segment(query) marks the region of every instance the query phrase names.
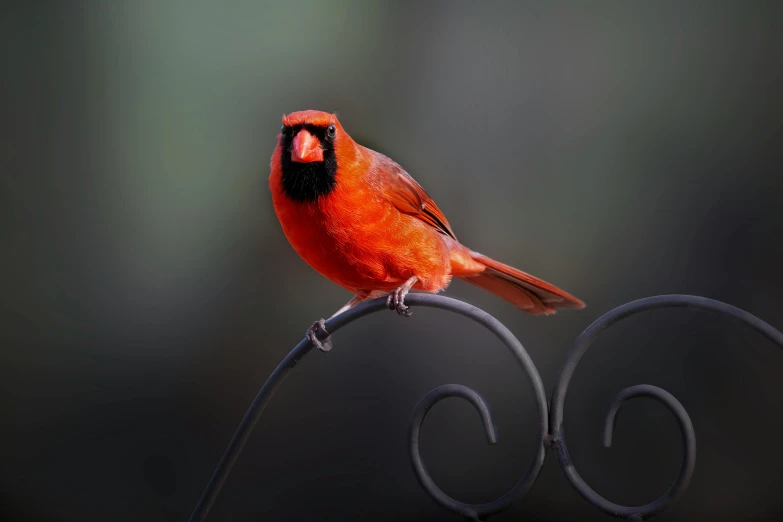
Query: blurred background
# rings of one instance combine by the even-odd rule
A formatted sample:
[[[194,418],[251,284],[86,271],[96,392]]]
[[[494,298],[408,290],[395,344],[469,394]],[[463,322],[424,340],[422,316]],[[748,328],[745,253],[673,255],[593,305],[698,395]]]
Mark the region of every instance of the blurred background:
[[[75,1],[5,3],[2,8],[2,140],[0,160],[0,343],[0,521],[186,521],[257,389],[315,320],[338,309],[351,296],[310,269],[289,246],[274,215],[268,186],[269,164],[282,114],[307,108],[336,112],[354,139],[397,160],[428,190],[448,217],[459,239],[472,248],[548,280],[586,301],[587,309],[537,318],[458,280],[446,295],[472,302],[504,322],[527,348],[550,394],[560,365],[577,335],[604,312],[636,298],[668,293],[694,294],[729,302],[783,329],[783,138],[783,8],[778,2],[545,2],[529,3]],[[435,480],[449,494],[471,503],[493,500],[516,483],[533,458],[537,420],[528,382],[505,348],[480,327],[442,311],[416,309],[411,320],[380,312],[337,333],[333,352],[311,354],[288,378],[268,407],[211,512],[210,521],[393,520],[453,521],[460,518],[439,508],[418,486],[407,457],[409,413],[424,394],[439,384],[462,383],[481,392],[493,408],[501,443],[488,447],[472,407],[454,399],[436,406],[423,429],[422,454]],[[682,310],[662,310],[631,318],[606,333],[580,362],[566,400],[565,423],[571,455],[582,477],[599,493],[626,506],[650,502],[665,492],[676,475],[682,454],[676,421],[660,404],[640,398],[622,411],[611,451],[599,445],[603,414],[619,390],[642,382],[664,387],[683,403],[694,421],[699,453],[693,482],[683,499],[656,520],[780,520],[783,516],[783,352],[759,335],[723,318]],[[493,520],[611,520],[572,491],[551,454],[533,490]]]

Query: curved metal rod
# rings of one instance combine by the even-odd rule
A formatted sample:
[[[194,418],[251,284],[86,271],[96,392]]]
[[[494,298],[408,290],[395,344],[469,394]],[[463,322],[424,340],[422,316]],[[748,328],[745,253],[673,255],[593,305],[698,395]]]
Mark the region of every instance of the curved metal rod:
[[[736,307],[717,301],[701,297],[684,295],[665,295],[641,299],[615,308],[598,319],[583,332],[571,348],[561,369],[552,395],[550,425],[551,442],[556,450],[561,470],[573,487],[589,502],[610,515],[635,520],[650,518],[666,509],[684,493],[690,481],[695,463],[695,439],[689,417],[678,401],[666,391],[655,387],[632,387],[621,392],[607,416],[604,431],[604,443],[611,443],[611,425],[622,401],[631,397],[631,393],[650,396],[662,401],[677,418],[683,437],[684,451],[683,464],[677,478],[670,489],[657,500],[643,506],[632,507],[616,504],[606,499],[590,488],[577,472],[570,458],[565,440],[563,424],[564,403],[568,386],[578,363],[586,351],[602,332],[623,319],[635,314],[652,309],[676,307],[700,310],[728,316],[749,326],[783,348],[783,334],[762,320]]]
[[[497,444],[497,432],[492,420],[488,405],[478,392],[466,386],[458,384],[450,384],[437,387],[425,395],[416,406],[412,415],[409,432],[409,454],[414,471],[421,486],[435,501],[450,510],[458,513],[470,520],[480,520],[479,515],[475,508],[455,500],[443,492],[434,482],[426,470],[421,457],[419,447],[419,438],[423,422],[430,409],[439,402],[445,399],[455,397],[464,399],[473,405],[481,419],[489,444]]]
[[[421,458],[419,450],[419,436],[424,419],[431,406],[448,397],[458,397],[469,401],[477,409],[482,420],[490,444],[497,442],[495,430],[487,405],[479,394],[470,388],[462,385],[450,385],[442,386],[431,391],[419,402],[412,415],[409,437],[409,449],[412,466],[421,486],[435,501],[445,508],[472,520],[480,520],[505,509],[517,498],[525,494],[536,480],[543,465],[546,452],[544,441],[548,422],[548,411],[543,383],[531,359],[515,336],[499,321],[485,312],[469,304],[447,298],[438,297],[436,301],[431,301],[428,305],[453,311],[469,318],[481,324],[495,335],[505,344],[527,375],[534,393],[539,417],[539,428],[536,454],[532,463],[522,478],[503,496],[491,502],[480,504],[468,504],[455,500],[440,489],[428,474]],[[446,308],[440,304],[450,304]]]
[[[526,492],[535,481],[543,465],[546,449],[543,442],[548,422],[548,411],[543,383],[530,358],[518,340],[495,318],[476,307],[464,302],[438,295],[416,293],[406,296],[406,305],[440,308],[469,318],[484,326],[504,342],[528,374],[535,396],[539,419],[539,442],[533,462],[523,478],[506,495],[491,503],[474,506],[463,504],[446,496],[453,503],[452,507],[442,504],[447,508],[475,519],[500,511],[509,505],[517,496]],[[204,521],[258,420],[272,396],[290,371],[312,348],[312,344],[305,338],[286,356],[266,381],[253,401],[228,446],[188,522],[200,522]],[[488,408],[475,392],[464,386],[456,385],[456,388],[442,387],[432,391],[417,406],[417,411],[423,402],[435,400],[429,406],[447,397],[456,396],[466,398],[478,408],[488,433],[492,438],[495,434]],[[386,309],[386,297],[363,302],[326,322],[326,329],[333,334],[348,324],[374,312]],[[416,444],[416,458],[412,457],[412,461],[421,463],[421,470],[414,469],[420,481],[425,477],[432,486],[425,488],[438,502],[442,502],[432,492],[441,492],[428,477],[418,454],[418,434],[428,406],[424,406],[416,433],[411,435]],[[319,340],[325,338],[324,333],[319,330]]]
[[[638,397],[649,397],[657,400],[669,409],[678,421],[683,443],[683,459],[678,477],[668,491],[656,502],[666,506],[673,504],[685,491],[692,477],[696,462],[696,442],[694,428],[689,416],[680,402],[666,390],[652,385],[637,385],[625,389],[619,393],[607,413],[605,420],[602,439],[604,447],[610,448],[612,444],[612,439],[618,413],[625,401]],[[633,516],[643,517],[640,508]]]

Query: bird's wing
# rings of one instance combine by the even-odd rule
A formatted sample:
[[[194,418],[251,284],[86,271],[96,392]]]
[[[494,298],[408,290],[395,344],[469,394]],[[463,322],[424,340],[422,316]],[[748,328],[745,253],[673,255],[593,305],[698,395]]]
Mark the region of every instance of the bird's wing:
[[[428,224],[440,233],[451,237],[456,240],[456,237],[450,226],[447,219],[442,211],[419,184],[399,165],[383,155],[380,160],[376,170],[378,181],[382,192],[386,198],[390,202],[401,212],[416,218]]]

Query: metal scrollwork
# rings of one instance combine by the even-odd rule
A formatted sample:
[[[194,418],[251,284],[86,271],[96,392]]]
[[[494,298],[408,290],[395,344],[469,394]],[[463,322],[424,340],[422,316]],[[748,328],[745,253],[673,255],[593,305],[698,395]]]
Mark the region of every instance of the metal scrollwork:
[[[580,359],[600,334],[623,319],[641,312],[662,308],[686,308],[716,313],[741,321],[783,348],[783,334],[758,318],[736,307],[717,301],[701,297],[684,295],[666,295],[640,299],[615,308],[598,319],[581,334],[568,353],[558,376],[550,404],[550,432],[561,470],[567,479],[583,498],[608,514],[624,518],[636,517],[643,520],[658,514],[675,502],[685,491],[689,484],[695,467],[696,449],[695,435],[689,416],[677,399],[663,389],[648,385],[630,387],[621,392],[608,412],[604,428],[604,445],[608,448],[611,444],[614,420],[620,407],[625,400],[640,396],[652,397],[664,404],[675,416],[679,424],[683,440],[683,461],[677,478],[669,490],[657,500],[644,506],[632,507],[616,504],[606,499],[590,488],[577,472],[570,458],[564,436],[563,415],[565,396],[572,376]]]
[[[598,319],[581,334],[570,350],[559,373],[549,406],[547,404],[543,383],[531,359],[518,340],[505,326],[492,316],[472,305],[443,296],[427,294],[409,294],[405,301],[407,305],[439,308],[459,314],[481,324],[504,343],[528,377],[539,414],[538,440],[534,458],[525,474],[513,488],[500,498],[484,504],[466,504],[450,497],[439,488],[428,474],[419,451],[419,437],[426,414],[436,404],[446,398],[460,398],[469,402],[478,412],[489,443],[497,443],[497,436],[488,405],[478,392],[464,385],[452,384],[437,387],[423,397],[413,411],[409,433],[409,451],[414,472],[421,486],[437,503],[469,520],[482,520],[505,509],[528,491],[538,477],[548,449],[554,448],[562,472],[571,485],[590,503],[610,515],[631,520],[644,520],[660,513],[674,503],[687,489],[695,469],[696,451],[695,433],[689,416],[678,400],[667,391],[653,385],[638,385],[621,390],[608,411],[604,422],[603,443],[606,448],[611,446],[615,422],[619,411],[626,401],[639,397],[648,397],[658,400],[674,415],[679,425],[683,444],[683,458],[679,473],[669,490],[654,502],[641,506],[623,506],[609,501],[590,488],[577,472],[570,458],[564,435],[563,414],[566,392],[579,360],[601,333],[623,319],[635,314],[653,309],[677,307],[701,310],[728,316],[750,326],[783,349],[783,334],[755,316],[728,304],[700,297],[683,295],[669,295],[644,298],[615,308]],[[200,522],[204,520],[266,405],[287,374],[313,347],[305,338],[293,349],[273,372],[261,389],[243,419],[190,518],[190,522]],[[325,328],[332,334],[346,325],[371,313],[386,309],[385,298],[379,298],[359,305],[328,321]]]
[[[450,397],[457,397],[467,400],[475,407],[482,419],[489,443],[497,443],[497,437],[487,405],[477,392],[465,386],[452,384],[436,388],[427,394],[414,409],[411,421],[409,442],[410,456],[414,471],[423,489],[440,505],[471,520],[480,520],[505,509],[517,498],[527,492],[535,481],[543,465],[546,452],[544,441],[548,419],[548,411],[543,383],[531,359],[515,336],[499,321],[485,312],[469,304],[446,297],[416,293],[415,300],[408,296],[407,303],[435,307],[452,311],[478,322],[498,337],[509,349],[518,363],[527,374],[534,393],[539,417],[539,429],[536,453],[533,461],[525,474],[515,486],[503,496],[491,502],[483,504],[466,504],[449,497],[436,485],[427,472],[419,452],[419,436],[422,424],[429,409],[441,400]]]

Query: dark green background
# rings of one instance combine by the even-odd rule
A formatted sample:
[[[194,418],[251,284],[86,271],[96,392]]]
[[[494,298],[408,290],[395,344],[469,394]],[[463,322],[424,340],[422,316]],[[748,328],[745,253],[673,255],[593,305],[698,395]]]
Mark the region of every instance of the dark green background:
[[[308,2],[6,2],[0,10],[2,131],[0,146],[0,519],[19,521],[185,521],[256,391],[313,320],[330,314],[351,296],[307,267],[287,244],[271,207],[267,169],[283,113],[305,109],[335,110],[354,139],[397,160],[431,193],[467,246],[560,285],[587,302],[586,310],[534,318],[458,280],[446,294],[472,302],[499,318],[519,337],[538,367],[549,394],[569,345],[590,322],[618,304],[655,294],[688,293],[724,300],[783,328],[783,139],[783,8],[776,2],[312,3]],[[406,450],[408,417],[419,398],[436,385],[453,382],[474,386],[492,404],[501,444],[489,448],[471,407],[453,400],[436,407],[425,426],[421,451],[435,479],[450,495],[476,502],[494,499],[514,484],[532,459],[536,420],[528,385],[509,354],[478,326],[439,311],[417,309],[408,321],[382,312],[339,332],[332,353],[310,355],[274,397],[213,510],[211,521],[396,520],[459,520],[434,504],[416,484]],[[680,310],[635,317],[610,332],[582,359],[566,402],[566,427],[573,461],[589,485],[616,502],[648,503],[667,489],[679,468],[680,444],[676,423],[662,406],[639,399],[622,412],[611,451],[599,447],[602,415],[619,389],[642,382],[662,386],[679,398],[694,419],[699,456],[692,486],[682,500],[657,520],[770,520],[783,518],[783,353],[760,336],[724,319]],[[551,456],[533,490],[495,520],[609,520],[570,489]]]

